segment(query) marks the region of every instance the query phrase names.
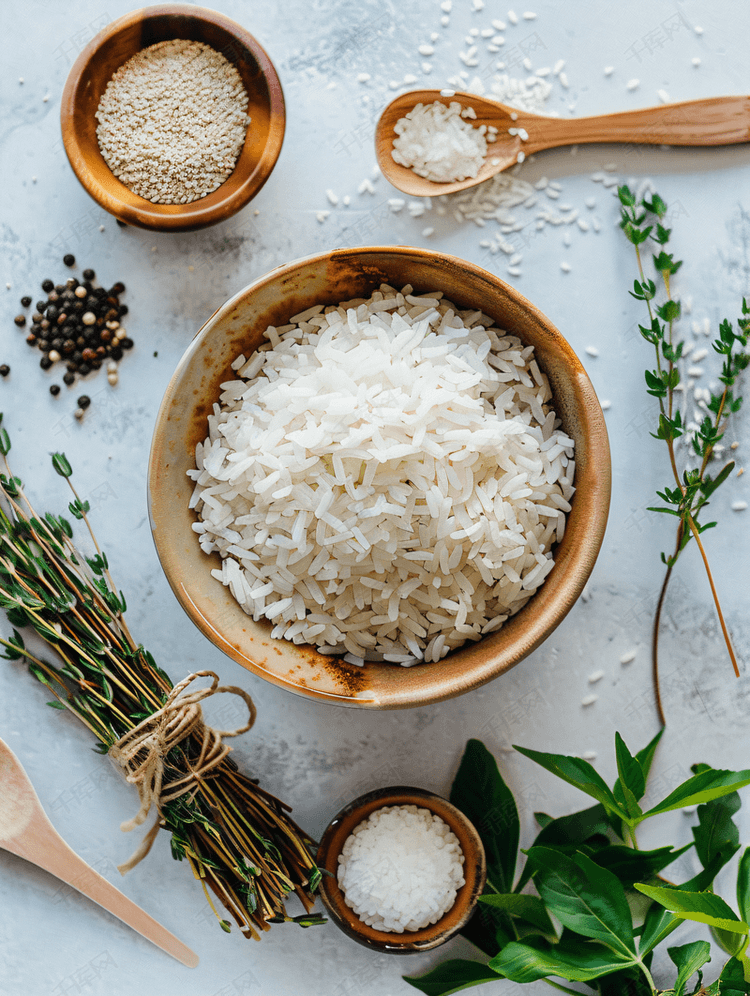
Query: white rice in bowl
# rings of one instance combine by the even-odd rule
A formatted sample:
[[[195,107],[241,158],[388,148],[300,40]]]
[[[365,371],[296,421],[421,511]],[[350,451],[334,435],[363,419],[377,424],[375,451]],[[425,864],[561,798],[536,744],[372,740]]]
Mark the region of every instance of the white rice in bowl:
[[[436,291],[418,295],[383,284],[370,298],[310,308],[281,327],[268,327],[265,342],[249,359],[241,354],[232,365],[237,378],[221,385],[222,394],[208,419],[209,437],[196,447],[195,487],[190,503],[199,516],[193,527],[205,553],[219,552],[223,566],[212,571],[249,615],[273,622],[272,637],[316,646],[322,654],[342,654],[354,664],[373,659],[405,665],[438,660],[466,642],[494,631],[526,604],[553,568],[552,546],[563,537],[574,480],[573,440],[565,434],[551,405],[551,389],[530,348],[479,311],[460,310]]]

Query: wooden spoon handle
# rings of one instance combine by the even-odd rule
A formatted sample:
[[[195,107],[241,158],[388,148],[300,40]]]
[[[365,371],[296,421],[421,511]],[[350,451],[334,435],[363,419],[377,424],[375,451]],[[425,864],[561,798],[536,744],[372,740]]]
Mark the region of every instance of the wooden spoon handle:
[[[196,967],[199,960],[195,953],[162,925],[150,916],[94,870],[64,842],[45,817],[44,822],[38,818],[28,826],[21,839],[4,842],[2,847],[42,868],[80,892],[111,913],[167,953],[188,967]]]
[[[567,119],[536,117],[519,112],[517,124],[528,131],[529,139],[521,146],[527,154],[544,149],[564,145],[611,142],[661,145],[709,146],[750,142],[750,96],[727,96],[670,104],[599,116]]]

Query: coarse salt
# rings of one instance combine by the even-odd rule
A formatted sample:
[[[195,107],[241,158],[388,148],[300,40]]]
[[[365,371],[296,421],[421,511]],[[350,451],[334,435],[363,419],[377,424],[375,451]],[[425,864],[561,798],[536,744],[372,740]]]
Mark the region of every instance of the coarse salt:
[[[419,930],[438,921],[454,905],[458,890],[464,884],[463,867],[465,859],[458,840],[447,824],[430,810],[413,805],[382,807],[357,825],[344,842],[338,861],[337,881],[347,903],[364,923],[380,931],[400,933]]]

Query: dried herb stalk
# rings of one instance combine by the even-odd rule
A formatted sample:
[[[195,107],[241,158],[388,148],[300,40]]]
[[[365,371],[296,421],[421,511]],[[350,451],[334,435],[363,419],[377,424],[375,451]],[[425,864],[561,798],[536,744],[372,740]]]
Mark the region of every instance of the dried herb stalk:
[[[68,510],[87,526],[97,552],[87,559],[75,547],[70,523],[58,515],[37,516],[6,460],[11,444],[5,428],[0,428],[0,448],[6,473],[0,474],[0,489],[6,500],[0,512],[0,603],[15,631],[9,639],[1,639],[8,660],[25,660],[32,675],[53,693],[52,707],[72,711],[98,740],[96,750],[105,755],[126,734],[163,707],[173,687],[170,677],[156,664],[151,654],[132,638],[125,619],[126,600],[114,585],[105,554],[100,550],[87,519],[88,503],[80,500],[70,480],[72,468],[63,454],[53,455],[54,469],[67,480],[74,494]],[[312,856],[313,841],[288,817],[289,808],[240,771],[228,755],[194,785],[189,794],[161,803],[159,825],[170,831],[173,858],[188,861],[223,929],[230,931],[230,923],[219,915],[209,895],[209,889],[246,936],[256,938],[273,923],[293,921],[307,927],[325,920],[311,911],[320,874]],[[201,742],[193,733],[167,754],[164,773],[171,782],[200,765]],[[18,629],[30,626],[56,653],[63,663],[54,665],[28,650]],[[289,918],[284,903],[289,894],[296,893],[307,913]]]
[[[728,319],[721,322],[718,337],[712,344],[713,351],[723,359],[718,379],[722,386],[718,393],[711,392],[701,424],[690,422],[680,410],[677,394],[682,388],[678,366],[683,354],[684,342],[676,340],[675,325],[681,314],[680,302],[672,296],[671,279],[683,264],[665,249],[672,231],[663,225],[667,211],[667,204],[656,194],[649,200],[642,198],[639,202],[626,185],[617,189],[621,206],[621,227],[628,241],[634,246],[640,277],[634,281],[633,297],[646,303],[650,324],[638,327],[644,339],[654,346],[656,369],[645,371],[647,393],[658,400],[658,424],[653,437],[664,441],[667,447],[673,484],[656,493],[664,504],[648,510],[674,516],[678,519],[674,549],[671,554],[662,553],[661,558],[667,569],[656,608],[652,640],[653,679],[657,709],[662,725],[665,720],[659,689],[658,670],[658,646],[661,612],[673,569],[682,551],[691,539],[695,540],[705,569],[725,643],[736,677],[741,676],[701,534],[718,523],[698,521],[712,496],[734,470],[734,461],[727,462],[715,476],[707,472],[711,462],[723,450],[721,443],[729,417],[740,410],[742,399],[736,392],[736,383],[750,363],[750,355],[746,351],[750,329],[750,307],[744,298],[736,330]],[[652,260],[663,285],[663,301],[657,304],[657,283],[645,276],[642,251],[650,244],[655,247]],[[680,439],[687,443],[699,465],[679,471],[676,450]]]

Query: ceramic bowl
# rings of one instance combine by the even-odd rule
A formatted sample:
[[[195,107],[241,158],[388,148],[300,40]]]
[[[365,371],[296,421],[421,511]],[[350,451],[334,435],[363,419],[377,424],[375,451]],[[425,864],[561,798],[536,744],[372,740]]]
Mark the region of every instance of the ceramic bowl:
[[[324,833],[317,853],[317,864],[324,872],[320,887],[320,897],[331,918],[342,931],[359,943],[382,952],[406,954],[429,950],[446,942],[467,923],[473,912],[486,880],[486,859],[481,839],[473,824],[453,805],[438,795],[422,789],[398,786],[376,790],[361,796],[345,807],[331,822]],[[384,807],[413,805],[430,810],[447,824],[458,839],[464,856],[463,872],[465,883],[458,891],[454,905],[435,923],[420,930],[401,934],[376,930],[364,923],[346,903],[343,893],[337,883],[338,858],[346,839],[355,827],[375,811]]]
[[[181,231],[197,229],[223,221],[244,207],[265,184],[280,154],[285,128],[285,105],[279,78],[266,52],[246,30],[222,14],[196,6],[166,4],[136,10],[112,22],[97,35],[80,54],[72,68],[63,91],[61,113],[63,143],[72,168],[88,193],[106,210],[123,222],[152,230]],[[95,113],[105,88],[116,70],[140,50],[158,42],[178,38],[203,42],[220,52],[237,68],[248,95],[251,121],[244,144],[233,173],[218,189],[201,199],[185,205],[154,204],[129,190],[110,170],[102,156],[97,142]]]
[[[605,529],[610,497],[610,455],[604,418],[591,382],[573,350],[547,317],[513,288],[480,267],[449,255],[412,247],[377,247],[334,250],[280,266],[235,295],[208,320],[185,353],[167,389],[158,414],[150,455],[148,488],[152,531],[163,569],[185,611],[204,634],[239,664],[277,685],[315,699],[362,708],[393,708],[423,705],[464,693],[507,671],[538,647],[557,627],[578,598],[595,563]],[[317,303],[332,304],[369,294],[383,282],[399,287],[412,283],[416,293],[438,289],[462,308],[478,308],[535,349],[536,360],[549,377],[555,407],[565,431],[575,440],[575,492],[564,538],[555,551],[555,566],[531,600],[497,631],[446,656],[441,661],[404,668],[393,664],[368,663],[363,668],[317,652],[313,647],[270,638],[271,623],[252,621],[210,571],[220,566],[219,555],[204,555],[192,527],[196,515],[187,507],[194,486],[186,474],[194,465],[194,446],[207,436],[207,417],[224,381],[234,379],[230,364],[241,352],[248,356],[262,342],[266,326],[285,324],[289,317]]]

